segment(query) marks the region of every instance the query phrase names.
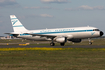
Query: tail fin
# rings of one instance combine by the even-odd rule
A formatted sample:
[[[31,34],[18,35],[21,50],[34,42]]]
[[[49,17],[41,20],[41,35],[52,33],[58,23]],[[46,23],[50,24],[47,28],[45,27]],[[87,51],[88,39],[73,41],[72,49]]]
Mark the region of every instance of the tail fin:
[[[21,23],[17,18],[15,15],[10,15],[11,20],[14,32],[20,32],[27,31],[27,30]]]

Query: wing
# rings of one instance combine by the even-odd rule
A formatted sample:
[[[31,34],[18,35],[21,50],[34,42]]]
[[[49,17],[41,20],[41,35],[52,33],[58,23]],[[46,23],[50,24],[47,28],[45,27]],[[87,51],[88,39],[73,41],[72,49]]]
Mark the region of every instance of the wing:
[[[57,36],[51,35],[45,35],[39,34],[27,33],[23,33],[25,34],[29,34],[33,36],[38,36],[50,38],[55,38]]]

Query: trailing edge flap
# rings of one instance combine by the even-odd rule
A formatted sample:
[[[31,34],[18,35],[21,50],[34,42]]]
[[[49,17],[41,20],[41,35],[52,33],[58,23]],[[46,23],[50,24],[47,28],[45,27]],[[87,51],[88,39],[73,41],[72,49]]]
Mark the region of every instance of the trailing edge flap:
[[[34,36],[38,36],[51,38],[55,38],[57,36],[51,35],[47,35],[35,34],[27,33],[23,33],[25,34],[29,34]]]

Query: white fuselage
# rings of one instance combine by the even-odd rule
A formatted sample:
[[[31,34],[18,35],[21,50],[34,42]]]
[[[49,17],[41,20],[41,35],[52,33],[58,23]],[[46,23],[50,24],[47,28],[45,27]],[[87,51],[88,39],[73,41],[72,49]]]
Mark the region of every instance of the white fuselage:
[[[42,35],[49,35],[53,36],[51,35],[56,36],[63,36],[68,37],[69,40],[69,38],[72,39],[70,38],[77,39],[91,38],[98,37],[100,37],[100,31],[95,30],[97,31],[93,30],[98,28],[92,27],[75,27],[73,28],[63,28],[49,29],[35,30],[27,30],[29,31],[19,32],[21,33],[17,36],[20,38],[30,39],[37,40],[52,40],[50,38],[39,36],[35,35],[37,36],[33,36],[28,34],[24,34],[24,33],[28,33]]]

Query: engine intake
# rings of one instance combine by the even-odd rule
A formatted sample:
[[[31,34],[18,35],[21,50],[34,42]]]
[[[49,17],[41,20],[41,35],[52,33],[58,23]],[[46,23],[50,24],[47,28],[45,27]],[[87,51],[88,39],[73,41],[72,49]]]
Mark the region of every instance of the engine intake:
[[[77,43],[81,42],[81,39],[71,39],[68,41],[71,41]]]

